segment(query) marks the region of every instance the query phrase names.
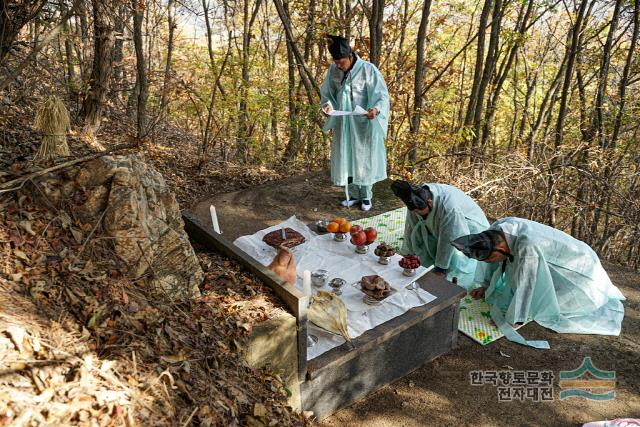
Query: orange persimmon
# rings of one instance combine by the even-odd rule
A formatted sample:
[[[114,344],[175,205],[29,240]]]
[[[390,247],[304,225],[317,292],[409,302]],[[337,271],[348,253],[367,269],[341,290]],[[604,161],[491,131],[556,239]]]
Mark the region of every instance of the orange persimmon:
[[[347,221],[339,225],[339,231],[345,233],[350,231],[352,225],[351,223]]]
[[[326,228],[328,232],[332,232],[333,233],[338,232],[340,226],[338,223],[334,222],[330,222],[327,226]]]

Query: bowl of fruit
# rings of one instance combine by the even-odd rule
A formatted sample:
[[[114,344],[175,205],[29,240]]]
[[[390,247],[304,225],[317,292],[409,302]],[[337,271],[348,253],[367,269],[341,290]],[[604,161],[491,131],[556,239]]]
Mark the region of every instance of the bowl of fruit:
[[[391,246],[387,244],[383,242],[378,245],[374,251],[374,254],[379,257],[378,262],[383,265],[388,265],[390,257],[395,256],[395,249]]]
[[[326,229],[329,232],[334,233],[334,240],[341,242],[347,240],[347,235],[346,233],[350,232],[352,225],[347,219],[343,218],[336,218],[331,222],[327,224]]]
[[[420,265],[420,260],[418,256],[412,255],[405,255],[399,262],[400,267],[404,268],[403,274],[410,277],[416,275],[415,271]]]
[[[356,246],[356,253],[362,254],[366,253],[368,249],[368,245],[372,244],[377,237],[377,233],[376,228],[370,227],[363,229],[362,226],[356,224],[351,227],[350,232],[351,238],[350,242]]]

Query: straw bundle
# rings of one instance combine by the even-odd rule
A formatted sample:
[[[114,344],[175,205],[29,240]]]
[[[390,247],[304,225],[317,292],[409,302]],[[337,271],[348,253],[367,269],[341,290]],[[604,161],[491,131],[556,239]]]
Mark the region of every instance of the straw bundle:
[[[34,127],[43,134],[42,142],[35,157],[37,159],[50,160],[62,156],[70,156],[71,154],[67,143],[66,132],[70,123],[69,113],[61,100],[55,96],[50,96],[38,109],[36,113]]]
[[[333,293],[323,291],[319,291],[316,295],[311,298],[311,305],[308,312],[308,319],[316,325],[333,333],[340,335],[349,342],[351,341],[347,328],[347,311],[346,307],[341,299]]]

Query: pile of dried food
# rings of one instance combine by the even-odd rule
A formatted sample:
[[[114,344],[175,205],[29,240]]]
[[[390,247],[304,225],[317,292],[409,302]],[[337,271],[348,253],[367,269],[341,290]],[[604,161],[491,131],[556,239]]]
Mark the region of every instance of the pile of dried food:
[[[379,244],[374,251],[374,254],[377,256],[386,257],[390,257],[394,256],[396,252],[395,251],[394,247],[383,242],[383,243]]]
[[[408,269],[415,269],[419,267],[420,267],[420,259],[418,256],[414,255],[406,255],[399,261],[399,265],[403,268]]]
[[[383,299],[390,294],[391,290],[392,290],[388,282],[385,281],[381,276],[375,275],[369,275],[367,276],[363,276],[360,281],[361,288],[364,293],[369,296],[376,299]]]
[[[275,230],[266,234],[262,239],[266,244],[275,248],[282,246],[284,246],[288,248],[292,248],[301,244],[305,242],[305,238],[302,234],[295,230],[289,227],[285,227],[287,228]]]

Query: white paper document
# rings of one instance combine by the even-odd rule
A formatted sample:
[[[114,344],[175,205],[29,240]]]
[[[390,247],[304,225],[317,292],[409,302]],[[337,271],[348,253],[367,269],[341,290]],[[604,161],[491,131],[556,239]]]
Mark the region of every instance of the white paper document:
[[[328,115],[333,116],[345,116],[360,115],[364,115],[368,114],[366,110],[359,106],[356,106],[354,110],[352,112],[344,111],[338,111],[334,110],[328,113]]]
[[[355,108],[352,112],[346,111],[342,111],[334,110],[332,105],[330,102],[326,102],[323,107],[323,111],[330,116],[341,116],[360,115],[364,115],[368,114],[367,110],[358,105],[357,104]]]

